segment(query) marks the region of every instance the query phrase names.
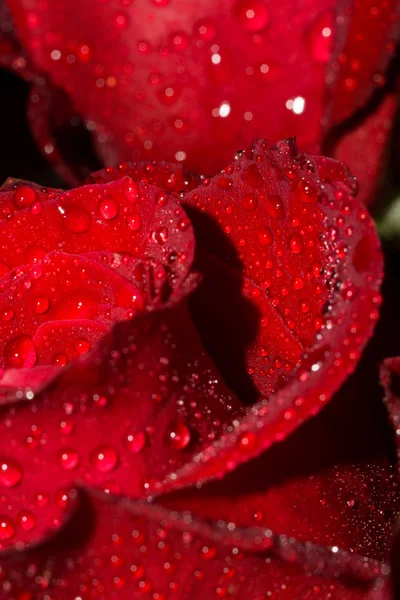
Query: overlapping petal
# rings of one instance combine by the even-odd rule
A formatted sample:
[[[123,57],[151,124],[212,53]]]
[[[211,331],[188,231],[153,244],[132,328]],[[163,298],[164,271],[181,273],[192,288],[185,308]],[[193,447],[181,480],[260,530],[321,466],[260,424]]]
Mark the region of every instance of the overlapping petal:
[[[298,543],[292,538],[276,535],[270,530],[262,528],[238,528],[222,521],[214,525],[197,520],[189,513],[180,514],[140,503],[106,501],[103,497],[81,497],[80,506],[65,529],[43,546],[2,561],[1,572],[5,600],[17,597],[34,597],[41,600],[53,595],[62,600],[73,597],[106,598],[110,600],[138,599],[147,596],[162,600],[171,596],[178,599],[222,598],[262,600],[266,597],[289,599],[307,598],[343,600],[378,600],[388,569],[386,565],[349,554],[334,548]]]

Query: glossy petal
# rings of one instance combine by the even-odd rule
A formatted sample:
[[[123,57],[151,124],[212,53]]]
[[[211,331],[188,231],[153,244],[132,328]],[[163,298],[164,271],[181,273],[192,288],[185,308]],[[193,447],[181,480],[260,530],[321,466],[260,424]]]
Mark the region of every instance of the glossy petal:
[[[162,480],[165,475],[189,460],[220,433],[222,425],[240,414],[241,407],[219,378],[211,361],[202,349],[185,304],[181,302],[169,309],[156,311],[120,324],[91,353],[70,363],[48,387],[35,396],[31,388],[18,390],[12,404],[9,394],[8,405],[2,410],[0,453],[2,460],[1,492],[5,503],[0,514],[14,525],[13,535],[1,539],[3,545],[29,544],[43,536],[43,528],[58,527],[63,513],[68,507],[68,490],[77,482],[107,490],[115,494],[138,496],[148,493],[151,479]],[[41,525],[37,528],[25,529],[19,515],[27,509]],[[8,473],[19,474],[10,480]]]
[[[387,406],[391,421],[395,432],[397,445],[398,456],[400,456],[400,357],[395,357],[386,359],[381,366],[381,378],[385,389]]]
[[[150,310],[159,304],[180,297],[191,284],[188,277],[192,259],[194,241],[189,221],[181,208],[163,191],[126,177],[118,181],[100,185],[94,184],[68,192],[43,188],[23,181],[7,180],[0,192],[1,237],[0,262],[0,367],[13,369],[44,364],[64,365],[74,357],[87,353],[116,322],[133,317],[138,311]],[[7,390],[12,379],[18,388],[18,377],[7,375]],[[44,372],[42,368],[38,386],[42,387]]]
[[[198,328],[222,375],[244,402],[262,398],[235,427],[206,450],[195,463],[187,466],[171,480],[170,485],[221,475],[274,443],[283,439],[304,420],[321,409],[355,366],[361,350],[373,329],[380,300],[378,293],[382,266],[378,240],[373,225],[362,206],[351,195],[352,182],[341,164],[299,154],[294,144],[290,141],[269,150],[263,141],[255,144],[219,176],[186,195],[184,201],[194,225],[199,250],[196,264],[205,274],[202,285],[191,301],[191,308]]]
[[[182,164],[178,163],[156,162],[142,162],[137,163],[127,162],[118,164],[115,168],[110,167],[103,169],[91,174],[88,178],[88,183],[104,183],[118,180],[125,176],[131,177],[136,181],[141,181],[148,184],[157,186],[166,192],[178,195],[189,191],[201,183],[201,178],[184,170]]]
[[[378,4],[373,0],[356,0],[353,4],[346,6],[346,2],[340,2],[340,17],[337,21],[336,39],[337,41],[327,75],[328,90],[326,119],[328,127],[332,127],[347,118],[356,110],[363,106],[375,90],[382,88],[386,82],[386,73],[389,62],[394,56],[400,31],[400,5],[398,0],[389,0]],[[373,44],[370,43],[373,35]]]
[[[81,503],[73,518],[58,535],[43,546],[26,553],[17,553],[2,561],[1,569],[4,600],[33,597],[38,600],[55,596],[60,600],[87,596],[94,599],[121,600],[139,599],[150,595],[157,600],[163,600],[172,596],[180,600],[216,599],[223,598],[261,600],[267,597],[291,600],[311,597],[317,600],[372,600],[381,589],[381,579],[388,571],[387,566],[329,548],[308,544],[300,544],[293,539],[275,535],[269,530],[258,528],[241,529],[223,522],[214,525],[195,520],[190,514],[171,513],[156,506],[150,506],[139,503],[123,503],[108,502],[101,498],[81,498]]]
[[[356,177],[359,185],[359,198],[365,205],[371,205],[374,201],[379,203],[379,193],[386,182],[387,173],[385,168],[390,150],[389,142],[392,131],[392,124],[397,107],[398,101],[396,94],[392,93],[387,95],[374,111],[366,117],[356,122],[353,127],[347,129],[331,148],[335,158],[351,165],[352,171]]]

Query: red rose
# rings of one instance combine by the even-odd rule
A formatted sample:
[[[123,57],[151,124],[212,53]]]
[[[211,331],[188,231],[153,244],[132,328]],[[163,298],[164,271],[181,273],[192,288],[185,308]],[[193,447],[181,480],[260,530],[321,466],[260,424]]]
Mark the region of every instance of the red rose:
[[[356,197],[354,180],[341,162],[299,153],[292,138],[272,147],[258,140],[212,180],[185,175],[180,166],[154,163],[125,164],[93,174],[86,186],[65,192],[10,180],[0,194],[1,228],[1,377],[0,486],[1,597],[7,600],[174,598],[277,598],[356,599],[389,598],[388,565],[393,520],[398,509],[398,489],[387,444],[381,436],[382,411],[361,411],[348,386],[322,414],[313,419],[353,370],[378,318],[382,257],[372,221]],[[352,415],[356,415],[361,428],[352,428]]]
[[[324,151],[348,162],[361,183],[362,198],[370,200],[381,170],[396,101],[394,90],[394,68],[389,68],[399,31],[398,0],[388,0],[377,4],[375,0],[344,1],[322,0],[225,0],[221,2],[209,0],[189,4],[182,0],[94,0],[78,1],[4,0],[12,11],[17,38],[12,35],[12,19],[8,23],[2,49],[2,62],[34,83],[28,111],[34,132],[46,155],[53,160],[70,180],[81,178],[80,170],[71,171],[79,160],[77,153],[65,154],[71,115],[81,115],[91,133],[99,155],[108,166],[122,160],[153,159],[184,161],[188,168],[207,174],[214,174],[233,158],[234,153],[260,135],[274,142],[284,137],[296,135],[302,148],[312,152]]]

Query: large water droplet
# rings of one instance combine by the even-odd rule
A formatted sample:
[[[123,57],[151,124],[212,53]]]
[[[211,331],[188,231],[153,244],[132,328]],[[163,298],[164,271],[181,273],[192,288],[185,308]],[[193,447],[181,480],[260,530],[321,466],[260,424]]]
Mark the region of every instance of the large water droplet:
[[[117,465],[119,459],[118,454],[115,449],[110,446],[103,445],[97,448],[92,452],[91,457],[91,461],[93,465],[96,470],[102,473],[112,471]]]
[[[37,198],[37,194],[36,190],[26,185],[22,185],[15,189],[13,196],[13,202],[15,206],[19,209],[23,209],[29,207],[36,202]]]
[[[0,541],[6,541],[10,539],[14,536],[15,532],[15,526],[13,521],[7,517],[1,516],[0,517]]]
[[[99,202],[99,211],[102,216],[105,220],[109,220],[114,219],[118,215],[119,209],[119,205],[114,199],[110,198],[105,198]]]
[[[248,31],[254,32],[262,30],[269,23],[269,13],[265,4],[265,3],[260,0],[239,0],[234,9],[235,15]]]
[[[24,510],[19,514],[18,519],[20,525],[23,530],[27,531],[31,531],[36,525],[36,518],[34,514],[29,511]]]
[[[262,246],[267,246],[271,244],[273,240],[273,236],[271,231],[268,227],[264,227],[260,229],[258,233],[258,237],[259,241]]]
[[[178,422],[171,424],[168,433],[168,442],[170,447],[174,449],[180,450],[186,448],[190,442],[191,438],[191,434],[189,428],[185,424]]]
[[[17,485],[21,480],[23,476],[23,471],[19,464],[15,461],[7,457],[0,457],[0,485],[7,487],[13,487]]]
[[[142,220],[141,216],[137,213],[136,214],[130,215],[127,220],[128,225],[132,231],[137,231],[141,229],[142,225]]]
[[[65,470],[69,471],[74,470],[78,467],[80,460],[79,454],[76,450],[72,449],[64,449],[59,452],[58,461],[61,467]]]
[[[295,254],[299,254],[302,252],[303,248],[303,240],[301,235],[296,233],[295,233],[289,237],[289,247],[292,253]]]
[[[4,350],[4,358],[6,367],[11,368],[29,368],[35,365],[37,357],[36,352],[32,338],[24,334],[13,339],[6,344]]]
[[[33,306],[36,313],[42,314],[46,312],[49,309],[50,303],[48,298],[44,296],[38,296],[34,299]]]
[[[141,452],[144,447],[146,443],[146,436],[144,432],[138,431],[131,431],[133,432],[128,432],[125,438],[125,443],[127,447],[131,452],[136,453]]]

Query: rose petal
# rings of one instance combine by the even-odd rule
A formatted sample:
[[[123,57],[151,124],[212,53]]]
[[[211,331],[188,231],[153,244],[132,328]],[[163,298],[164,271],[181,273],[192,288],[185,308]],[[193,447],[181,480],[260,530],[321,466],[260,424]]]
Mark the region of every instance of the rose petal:
[[[381,379],[385,389],[387,407],[392,425],[395,431],[398,457],[400,454],[400,384],[400,357],[387,358],[382,364],[381,369]]]
[[[339,139],[332,149],[335,158],[351,165],[354,174],[359,184],[359,200],[369,205],[379,198],[380,187],[385,183],[385,161],[387,161],[388,145],[392,129],[392,122],[394,118],[398,102],[396,94],[388,94],[376,110],[356,124],[355,128],[347,130]]]
[[[325,117],[330,128],[347,118],[357,109],[364,105],[374,91],[382,87],[385,83],[386,71],[390,60],[394,55],[400,31],[400,5],[398,0],[389,0],[384,3],[376,4],[375,0],[365,0],[346,7],[340,10],[340,17],[337,21],[336,37],[337,41],[327,76],[328,89],[327,100],[327,107]],[[372,35],[374,43],[370,44]]]
[[[136,181],[140,181],[158,187],[166,192],[179,195],[192,189],[201,183],[201,178],[191,173],[184,171],[182,164],[177,163],[157,162],[142,162],[137,163],[127,162],[118,164],[117,167],[108,167],[91,174],[88,178],[87,183],[104,183],[118,180],[125,176],[131,177]]]
[[[213,525],[193,519],[189,513],[182,515],[144,504],[109,501],[99,498],[81,498],[81,505],[73,518],[58,535],[43,546],[26,553],[17,553],[2,560],[3,600],[13,600],[18,593],[33,595],[39,600],[54,594],[61,600],[86,594],[90,596],[121,600],[141,597],[148,593],[158,600],[168,599],[172,593],[176,599],[224,598],[261,600],[267,596],[291,600],[311,596],[316,599],[349,600],[372,599],[372,594],[379,589],[379,578],[388,570],[385,565],[328,548],[307,544],[300,544],[291,538],[273,535],[271,531],[260,528],[237,530],[222,522]]]
[[[9,0],[20,36],[37,69],[46,75],[57,88],[67,92],[73,105],[86,120],[105,164],[113,164],[122,160],[143,158],[184,161],[195,171],[214,173],[231,159],[236,150],[247,145],[254,137],[267,135],[273,142],[287,135],[297,135],[302,146],[313,152],[318,150],[322,137],[320,125],[322,116],[328,130],[363,104],[381,84],[399,29],[396,0],[377,7],[372,0],[357,3],[311,0],[307,3],[291,0],[264,5],[260,0],[236,0],[217,4],[207,0],[189,9],[183,0],[121,5],[117,0],[107,1],[98,11],[98,0],[86,1],[84,6],[76,0],[43,6],[38,0],[31,1],[28,12],[22,0]],[[328,107],[325,96],[327,81],[329,86]],[[370,44],[370,32],[374,32],[374,44]]]
[[[336,546],[354,553],[384,560],[389,560],[393,537],[393,524],[400,511],[400,497],[396,467],[392,458],[391,435],[376,378],[376,370],[371,359],[345,385],[324,411],[301,427],[282,443],[275,446],[255,459],[243,465],[219,481],[203,485],[202,489],[191,488],[162,497],[162,503],[175,510],[185,509],[207,518],[233,521],[239,526],[260,526],[273,528],[300,541]]]
[[[262,398],[235,427],[203,452],[196,462],[186,466],[170,480],[170,487],[205,478],[218,476],[285,437],[307,418],[320,410],[355,366],[361,350],[373,329],[380,300],[378,293],[382,266],[378,240],[373,225],[362,206],[352,197],[343,167],[333,161],[299,155],[296,148],[290,141],[269,150],[262,141],[245,153],[221,175],[185,196],[184,203],[194,224],[199,249],[198,265],[207,272],[198,295],[194,295],[191,305],[197,326],[220,371],[230,386],[247,402],[259,394]],[[298,290],[298,278],[304,285]],[[204,306],[210,307],[205,318]]]
[[[14,524],[15,530],[10,538],[0,540],[3,545],[30,543],[39,535],[34,529],[26,531],[18,522],[20,510],[27,509],[49,527],[60,522],[64,503],[57,500],[76,482],[132,496],[147,494],[152,479],[159,481],[174,468],[178,468],[220,434],[222,425],[240,414],[240,405],[223,384],[206,354],[192,325],[185,303],[180,302],[170,309],[155,311],[119,325],[88,355],[74,361],[45,389],[35,397],[30,388],[22,401],[25,390],[18,390],[13,405],[3,409],[0,437],[0,454],[4,465],[10,464],[20,475],[9,484],[0,478],[1,491],[6,503],[1,514]]]
[[[98,334],[103,335],[117,322],[133,317],[136,312],[150,309],[158,304],[151,285],[155,278],[151,266],[129,256],[123,256],[112,253],[91,253],[90,257],[58,252],[51,252],[29,269],[15,269],[0,279],[0,367],[24,367],[55,362],[63,365],[76,356],[87,353],[98,342]],[[33,343],[34,359],[32,364],[24,364],[24,357],[18,354],[17,346],[22,346],[22,340],[29,340]],[[54,337],[54,328],[59,331],[62,322],[62,334]],[[84,331],[78,332],[82,320],[85,320]],[[121,263],[124,267],[126,278],[121,273]],[[165,271],[164,284],[167,277]]]
[[[120,253],[129,253],[139,258],[151,258],[169,267],[178,281],[186,277],[190,266],[193,249],[192,231],[184,213],[164,192],[126,177],[118,181],[102,185],[89,185],[63,193],[53,190],[38,191],[32,188],[18,185],[14,191],[6,191],[0,194],[0,211],[6,219],[1,222],[2,244],[0,248],[0,261],[10,268],[34,262],[49,252],[56,249],[68,253],[81,254],[85,252],[103,250]]]

